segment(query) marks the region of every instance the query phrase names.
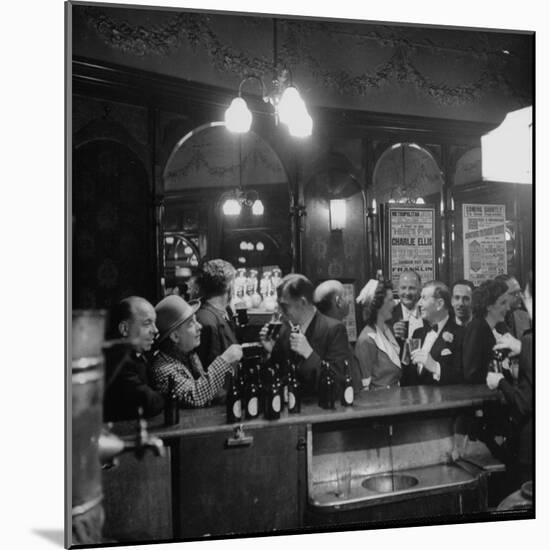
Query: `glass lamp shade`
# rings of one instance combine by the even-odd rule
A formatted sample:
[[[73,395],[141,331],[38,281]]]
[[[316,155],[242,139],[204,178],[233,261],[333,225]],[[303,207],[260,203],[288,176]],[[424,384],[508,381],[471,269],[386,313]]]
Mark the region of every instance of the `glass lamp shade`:
[[[225,113],[225,125],[231,132],[238,133],[245,133],[249,131],[252,121],[252,115],[247,106],[246,102],[240,97],[235,97]]]
[[[311,136],[312,132],[313,121],[310,115],[305,111],[301,117],[297,117],[289,126],[289,132],[293,137],[302,138]]]
[[[262,202],[260,199],[256,199],[253,204],[252,207],[252,214],[258,216],[263,215],[264,213],[264,207]]]
[[[235,199],[227,199],[224,203],[222,207],[223,213],[228,216],[238,216],[241,211],[241,206],[239,202]]]
[[[346,201],[342,199],[338,199],[336,200],[330,200],[330,228],[332,231],[343,230],[345,226],[346,220]]]

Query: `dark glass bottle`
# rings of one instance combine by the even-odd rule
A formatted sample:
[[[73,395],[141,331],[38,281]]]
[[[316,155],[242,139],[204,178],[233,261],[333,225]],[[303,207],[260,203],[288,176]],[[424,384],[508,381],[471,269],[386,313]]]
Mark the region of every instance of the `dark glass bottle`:
[[[279,419],[282,406],[282,403],[280,387],[277,381],[277,376],[275,370],[270,367],[270,380],[267,386],[266,391],[265,410],[264,414],[266,419],[272,420]]]
[[[179,423],[179,400],[176,394],[176,384],[174,376],[170,374],[168,381],[168,393],[165,402],[165,407],[164,411],[165,415],[165,425],[168,426],[175,425]]]
[[[227,421],[229,423],[234,423],[242,421],[242,396],[239,385],[239,381],[236,375],[231,375],[230,388],[226,399]]]
[[[262,376],[262,368],[261,361],[259,357],[254,367],[254,375],[255,379],[258,389],[258,408],[259,406],[258,414],[263,414],[265,405],[265,394],[266,390],[265,381]]]
[[[245,406],[246,418],[251,419],[257,418],[260,410],[260,396],[254,371],[249,371],[246,382],[245,393]]]
[[[285,361],[281,366],[280,375],[281,389],[282,401],[282,405],[288,405],[289,397],[288,398],[289,374],[289,370],[288,361]]]
[[[341,394],[341,404],[344,406],[352,406],[354,402],[354,393],[352,380],[350,370],[349,362],[346,360],[344,363],[345,374],[344,381]]]
[[[335,409],[335,378],[328,362],[322,360],[318,391],[318,403],[321,408],[328,409]]]
[[[297,376],[296,367],[294,363],[290,363],[289,368],[288,395],[288,413],[300,413],[301,409],[301,400],[300,387],[299,382]]]

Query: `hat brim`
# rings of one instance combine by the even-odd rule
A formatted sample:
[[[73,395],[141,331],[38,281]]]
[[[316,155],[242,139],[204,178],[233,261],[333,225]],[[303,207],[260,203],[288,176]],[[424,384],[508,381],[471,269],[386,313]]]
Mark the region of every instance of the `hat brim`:
[[[188,315],[181,318],[174,323],[161,335],[160,334],[156,344],[159,344],[163,341],[175,330],[191,318],[201,306],[201,302],[194,304],[187,304],[191,306],[191,311]]]

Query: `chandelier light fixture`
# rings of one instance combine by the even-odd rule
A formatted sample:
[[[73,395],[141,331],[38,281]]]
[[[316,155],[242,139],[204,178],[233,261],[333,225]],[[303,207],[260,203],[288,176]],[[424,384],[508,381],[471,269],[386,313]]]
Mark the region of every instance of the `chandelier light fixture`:
[[[264,214],[264,207],[263,203],[255,190],[247,190],[246,192],[239,188],[231,192],[231,195],[227,197],[223,203],[222,208],[224,215],[229,216],[239,216],[243,207],[250,208],[253,215],[256,216],[260,216]]]
[[[236,133],[245,133],[249,131],[252,123],[252,115],[245,100],[242,96],[243,85],[249,81],[255,81],[260,85],[263,102],[272,104],[276,124],[282,123],[287,126],[291,136],[299,138],[309,137],[312,133],[313,121],[297,88],[293,85],[291,72],[287,67],[275,72],[272,81],[272,89],[268,91],[261,77],[254,75],[247,75],[239,83],[238,96],[234,98],[225,113],[225,124],[230,131]],[[273,67],[277,69],[277,34],[276,19],[273,19],[273,48],[274,54]]]

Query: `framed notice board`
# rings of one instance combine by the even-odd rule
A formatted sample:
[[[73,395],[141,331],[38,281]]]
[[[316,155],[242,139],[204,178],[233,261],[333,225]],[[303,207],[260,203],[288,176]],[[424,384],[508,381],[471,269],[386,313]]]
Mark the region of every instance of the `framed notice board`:
[[[395,289],[397,288],[400,275],[403,271],[414,270],[419,274],[423,283],[436,278],[436,208],[429,205],[414,205],[386,204],[385,209],[385,244],[386,270]]]

